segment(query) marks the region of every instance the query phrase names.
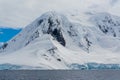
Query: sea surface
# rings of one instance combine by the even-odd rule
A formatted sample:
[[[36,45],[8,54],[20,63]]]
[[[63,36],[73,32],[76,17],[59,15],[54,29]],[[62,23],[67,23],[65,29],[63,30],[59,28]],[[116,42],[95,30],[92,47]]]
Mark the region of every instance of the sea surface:
[[[1,70],[0,73],[0,80],[120,80],[120,70]]]

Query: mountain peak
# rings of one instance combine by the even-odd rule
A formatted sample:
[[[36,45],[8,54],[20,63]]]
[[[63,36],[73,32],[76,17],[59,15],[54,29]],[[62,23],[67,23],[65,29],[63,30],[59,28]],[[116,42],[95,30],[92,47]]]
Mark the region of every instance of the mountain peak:
[[[68,20],[66,19],[61,15],[56,12],[52,11],[50,12],[48,12],[44,14],[40,17],[27,26],[16,36],[12,39],[6,43],[5,44],[5,48],[3,44],[4,49],[3,47],[2,50],[3,51],[12,51],[17,50],[21,48],[26,46],[27,45],[32,41],[37,38],[45,35],[49,35],[53,37],[56,40],[62,45],[65,46],[66,44],[65,40],[63,36],[63,30],[66,28],[62,28],[67,26],[64,26],[64,23]]]

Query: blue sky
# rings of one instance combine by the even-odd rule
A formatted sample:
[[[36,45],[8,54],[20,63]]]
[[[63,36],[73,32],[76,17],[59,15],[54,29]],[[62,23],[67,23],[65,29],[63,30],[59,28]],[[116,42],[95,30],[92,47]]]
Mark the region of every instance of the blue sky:
[[[52,11],[52,10],[60,12],[69,12],[70,10],[85,11],[98,11],[103,12],[101,11],[106,12],[104,11],[108,12],[118,15],[120,15],[120,0],[0,0],[0,26],[9,26],[17,28],[18,27],[24,27],[30,23],[35,19],[41,15],[42,14],[48,11]]]
[[[11,39],[11,38],[17,34],[21,31],[21,29],[17,29],[7,28],[0,28],[0,42],[5,42]]]

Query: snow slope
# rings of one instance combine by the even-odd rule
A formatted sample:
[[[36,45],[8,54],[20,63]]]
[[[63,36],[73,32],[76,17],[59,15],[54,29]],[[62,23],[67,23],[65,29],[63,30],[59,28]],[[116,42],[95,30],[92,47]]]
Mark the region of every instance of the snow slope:
[[[119,66],[120,62],[119,57],[120,59],[120,49],[119,51],[120,43],[120,39],[119,33],[120,35],[119,28],[120,30],[119,21],[120,18],[106,13],[105,13],[83,14],[89,17],[84,20],[80,21],[78,20],[81,20],[80,16],[73,16],[67,15],[67,16],[60,14],[56,12],[47,12],[27,26],[19,34],[9,41],[2,46],[0,50],[1,54],[0,55],[0,64],[5,64],[5,63],[9,64],[18,65],[31,66],[37,69],[76,69],[87,68],[92,65],[94,66],[98,65],[98,68],[105,65],[109,65],[106,67],[113,68],[115,64],[116,68],[120,68]]]

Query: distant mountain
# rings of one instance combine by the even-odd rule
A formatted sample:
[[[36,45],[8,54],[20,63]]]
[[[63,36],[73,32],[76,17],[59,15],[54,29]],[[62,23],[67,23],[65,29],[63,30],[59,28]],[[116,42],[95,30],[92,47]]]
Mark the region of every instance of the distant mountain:
[[[3,44],[3,45],[0,49],[0,54],[1,52],[0,59],[0,64],[7,64],[19,66],[26,66],[38,69],[107,69],[105,68],[113,69],[115,68],[120,69],[120,49],[119,51],[120,45],[120,17],[116,16],[106,13],[101,13],[83,14],[89,19],[79,18],[79,16],[75,17],[75,15],[70,17],[64,15],[56,12],[47,12],[27,26],[22,31],[9,41]],[[6,55],[1,55],[4,53]],[[7,68],[9,68],[8,65]]]
[[[7,42],[8,41],[22,30],[20,29],[8,28],[4,27],[0,27],[0,42]]]

